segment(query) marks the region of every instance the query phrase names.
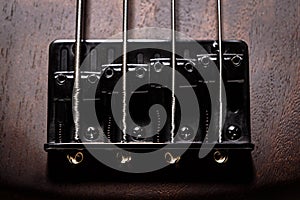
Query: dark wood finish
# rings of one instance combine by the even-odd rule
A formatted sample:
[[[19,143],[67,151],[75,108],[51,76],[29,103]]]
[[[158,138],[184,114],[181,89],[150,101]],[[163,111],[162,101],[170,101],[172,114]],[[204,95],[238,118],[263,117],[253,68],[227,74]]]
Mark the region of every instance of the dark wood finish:
[[[252,139],[256,147],[252,154],[253,163],[256,172],[255,179],[249,184],[239,184],[191,182],[170,182],[163,180],[154,183],[149,181],[124,183],[112,182],[99,182],[71,184],[53,183],[47,179],[47,154],[43,149],[43,145],[46,141],[48,44],[56,38],[73,38],[75,23],[75,0],[13,0],[0,2],[0,67],[0,181],[2,188],[0,194],[8,198],[24,197],[34,194],[37,199],[46,193],[48,197],[70,196],[75,197],[120,197],[127,199],[139,197],[172,199],[176,197],[182,198],[192,195],[200,197],[212,197],[220,196],[226,199],[231,197],[254,198],[265,193],[273,198],[288,194],[299,195],[297,188],[300,178],[299,136],[300,132],[300,55],[299,51],[300,0],[253,0],[249,1],[233,0],[223,0],[224,39],[242,39],[248,43],[250,54],[251,82],[251,105]],[[178,0],[178,30],[196,39],[216,39],[216,9],[214,0]],[[114,0],[91,0],[88,9],[90,13],[87,26],[87,38],[107,38],[121,31],[122,25],[122,1]],[[137,28],[147,26],[170,27],[170,2],[162,0],[131,0],[130,28]]]

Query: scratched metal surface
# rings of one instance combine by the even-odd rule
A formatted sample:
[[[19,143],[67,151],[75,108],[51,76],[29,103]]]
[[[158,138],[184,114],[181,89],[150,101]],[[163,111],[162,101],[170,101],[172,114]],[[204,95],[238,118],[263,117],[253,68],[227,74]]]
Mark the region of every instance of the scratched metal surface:
[[[190,195],[207,198],[221,197],[225,199],[233,197],[255,198],[264,194],[275,199],[287,194],[300,195],[297,190],[300,178],[299,136],[300,132],[300,54],[299,50],[300,0],[254,0],[250,1],[230,0],[223,0],[224,39],[241,39],[248,42],[250,53],[251,87],[251,106],[252,138],[256,146],[252,154],[254,168],[256,172],[254,180],[247,184],[238,184],[191,182],[169,182],[163,179],[155,183],[146,181],[140,182],[97,182],[70,184],[62,183],[53,183],[47,179],[47,156],[42,147],[46,141],[48,44],[56,38],[73,38],[74,32],[75,0],[12,0],[0,2],[0,149],[0,180],[1,186],[0,195],[10,199],[27,198],[34,198],[38,199],[46,194],[48,198],[59,197],[76,197],[80,198],[97,197],[107,198],[118,197],[133,199],[138,197],[171,199],[176,198],[184,198]],[[216,9],[215,1],[198,0],[178,0],[178,30],[195,39],[216,39]],[[107,38],[121,31],[122,25],[122,0],[92,0],[88,7],[89,13],[87,31],[87,38]],[[170,27],[170,2],[161,0],[131,0],[130,28],[153,26],[166,28]]]

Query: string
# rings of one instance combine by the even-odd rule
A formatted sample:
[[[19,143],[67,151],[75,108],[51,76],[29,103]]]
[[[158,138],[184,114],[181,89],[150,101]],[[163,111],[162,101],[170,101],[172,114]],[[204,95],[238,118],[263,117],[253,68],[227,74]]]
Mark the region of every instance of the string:
[[[218,27],[219,53],[219,111],[220,109],[219,114],[219,143],[223,142],[222,141],[222,135],[223,117],[222,119],[223,114],[223,110],[222,91],[222,78],[223,68],[222,43],[222,13],[221,0],[218,0],[217,4],[218,14]]]
[[[75,131],[74,140],[77,141],[79,140],[80,122],[79,102],[80,92],[80,71],[81,57],[82,37],[83,29],[82,25],[83,21],[83,14],[84,0],[77,0],[76,19],[76,27],[75,56],[74,77],[74,86],[72,98],[73,104],[73,116],[75,127]]]
[[[79,141],[80,119],[79,105],[80,87],[80,70],[81,56],[82,36],[83,6],[84,0],[77,0],[76,25],[75,57],[74,76],[74,87],[72,99],[73,101],[73,110],[75,129],[75,135],[74,137],[75,141]],[[123,109],[122,107],[123,116],[122,120],[123,126],[123,142],[126,142],[126,133],[127,129],[126,124],[126,83],[127,61],[127,57],[128,25],[128,0],[124,0],[123,3],[123,100]],[[171,131],[171,143],[174,143],[175,121],[175,77],[176,55],[176,44],[175,21],[175,0],[171,0],[171,27],[172,55],[172,96]],[[223,141],[222,140],[222,127],[223,121],[222,117],[223,113],[222,94],[222,73],[223,69],[222,48],[222,31],[221,0],[218,0],[218,29],[219,51],[219,103],[220,107],[219,122],[219,142]]]
[[[123,131],[123,135],[122,142],[126,142],[126,133],[127,129],[126,122],[126,97],[127,99],[126,92],[127,88],[126,87],[126,81],[127,63],[127,48],[128,34],[127,29],[128,31],[128,0],[124,0],[123,3],[123,71],[123,90],[122,109],[123,119],[122,117]]]
[[[172,99],[171,124],[171,143],[174,143],[175,121],[175,82],[175,75],[176,57],[176,48],[175,43],[176,43],[175,22],[175,0],[172,0],[171,3],[171,31],[172,53],[172,92]]]

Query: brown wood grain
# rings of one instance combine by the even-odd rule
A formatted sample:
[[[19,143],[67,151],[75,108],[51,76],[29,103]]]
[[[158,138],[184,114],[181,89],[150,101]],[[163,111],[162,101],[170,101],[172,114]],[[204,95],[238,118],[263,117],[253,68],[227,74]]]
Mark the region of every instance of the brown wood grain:
[[[248,184],[205,183],[171,182],[162,179],[160,183],[144,182],[117,183],[107,182],[99,182],[71,184],[53,183],[47,179],[47,153],[42,149],[46,140],[47,100],[48,46],[53,39],[74,37],[75,0],[13,0],[0,2],[0,140],[0,182],[4,189],[0,193],[8,198],[16,198],[31,195],[31,192],[39,197],[45,194],[50,198],[67,196],[72,197],[97,197],[101,198],[118,197],[133,199],[138,197],[172,199],[176,197],[183,198],[192,195],[199,197],[211,197],[220,196],[226,199],[233,197],[249,198],[268,190],[271,197],[279,197],[282,190],[287,191],[300,181],[300,91],[300,37],[299,33],[300,23],[300,0],[253,0],[249,1],[233,0],[223,0],[224,39],[242,39],[248,43],[250,55],[251,86],[251,118],[252,140],[256,147],[252,154],[253,162],[256,173],[254,181]],[[177,0],[177,29],[195,39],[216,39],[216,5],[214,0]],[[122,30],[122,0],[90,0],[88,8],[87,38],[108,38]],[[130,0],[130,28],[155,27],[170,28],[170,2],[162,0]],[[142,37],[137,34],[131,37]]]

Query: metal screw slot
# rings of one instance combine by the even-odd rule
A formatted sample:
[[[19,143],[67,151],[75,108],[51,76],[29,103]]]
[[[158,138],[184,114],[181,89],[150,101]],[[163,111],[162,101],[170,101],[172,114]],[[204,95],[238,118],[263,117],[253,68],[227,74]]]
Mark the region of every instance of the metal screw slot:
[[[227,152],[223,151],[220,151],[218,150],[214,152],[213,157],[215,161],[216,162],[220,164],[223,164],[227,162],[228,161],[228,157]]]

